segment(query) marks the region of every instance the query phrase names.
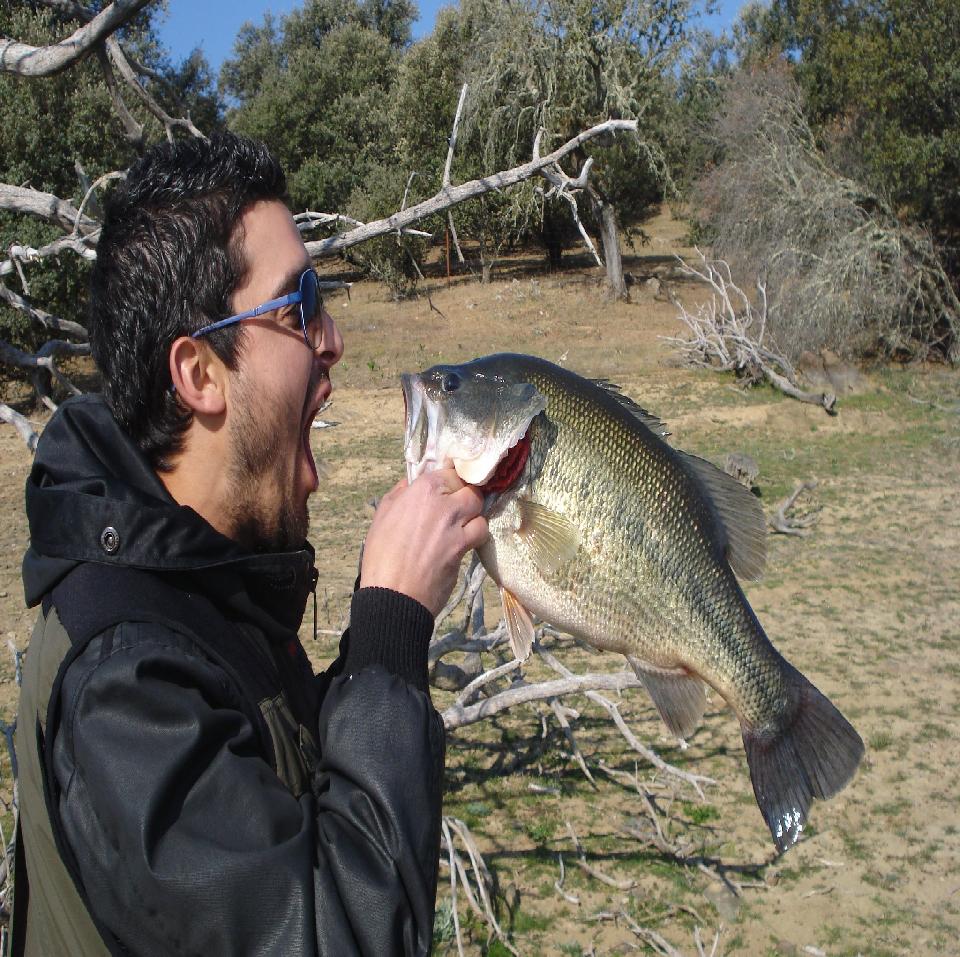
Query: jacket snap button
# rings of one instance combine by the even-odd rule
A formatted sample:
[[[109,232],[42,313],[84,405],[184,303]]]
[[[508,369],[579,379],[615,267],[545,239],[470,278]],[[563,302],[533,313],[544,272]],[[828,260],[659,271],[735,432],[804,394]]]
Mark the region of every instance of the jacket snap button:
[[[109,554],[114,554],[118,549],[120,545],[120,538],[118,532],[112,526],[108,526],[102,532],[100,538],[100,542],[104,550]]]

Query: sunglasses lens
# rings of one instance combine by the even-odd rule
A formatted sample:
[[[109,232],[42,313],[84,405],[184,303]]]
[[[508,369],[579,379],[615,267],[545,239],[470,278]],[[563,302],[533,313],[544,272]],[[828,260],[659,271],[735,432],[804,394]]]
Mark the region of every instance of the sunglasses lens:
[[[303,274],[300,285],[301,301],[301,317],[304,334],[309,344],[313,345],[313,339],[316,335],[317,322],[320,310],[319,305],[320,300],[318,288],[318,280],[315,272],[311,268]]]

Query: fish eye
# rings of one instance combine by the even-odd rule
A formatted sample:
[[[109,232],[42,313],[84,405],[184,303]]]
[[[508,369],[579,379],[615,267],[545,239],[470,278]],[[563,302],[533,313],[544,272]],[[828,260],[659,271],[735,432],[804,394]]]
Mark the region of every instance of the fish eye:
[[[441,389],[445,392],[452,392],[458,389],[461,381],[459,376],[455,373],[451,372],[443,373],[441,380]]]

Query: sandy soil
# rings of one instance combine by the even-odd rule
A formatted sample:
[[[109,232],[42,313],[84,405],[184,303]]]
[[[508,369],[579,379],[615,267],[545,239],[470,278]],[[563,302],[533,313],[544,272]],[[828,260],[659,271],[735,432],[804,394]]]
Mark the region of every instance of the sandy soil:
[[[497,351],[533,352],[585,374],[610,378],[670,425],[673,444],[718,460],[728,451],[746,451],[760,462],[759,490],[768,509],[800,479],[817,478],[819,486],[799,502],[819,517],[808,538],[771,536],[767,577],[746,592],[776,646],[846,713],[867,743],[867,759],[851,785],[836,799],[813,808],[810,832],[798,846],[777,859],[755,805],[735,719],[716,697],[685,751],[669,738],[644,695],[624,695],[621,708],[637,735],[678,767],[716,779],[701,801],[692,790],[656,776],[628,748],[599,708],[579,698],[574,731],[597,785],[585,781],[560,730],[530,707],[452,734],[448,750],[448,812],[468,823],[497,880],[501,923],[520,953],[628,953],[637,946],[655,952],[618,912],[655,931],[683,954],[695,954],[694,927],[701,927],[707,953],[719,929],[718,954],[960,954],[960,808],[956,800],[960,687],[960,416],[948,410],[960,395],[960,376],[940,368],[868,369],[865,391],[842,402],[836,418],[762,389],[744,395],[729,378],[678,368],[661,336],[679,333],[674,308],[643,281],[656,273],[691,304],[699,291],[675,279],[669,257],[680,244],[680,229],[666,217],[647,227],[655,238],[626,264],[636,280],[630,304],[605,302],[595,271],[583,268],[545,275],[534,258],[511,260],[490,285],[431,280],[431,297],[393,302],[382,286],[362,283],[330,304],[347,344],[332,406],[323,415],[336,426],[314,432],[314,445],[327,470],[310,510],[321,569],[316,636],[311,609],[302,636],[318,668],[330,660],[349,602],[359,547],[375,499],[401,476],[402,399],[397,374]],[[18,650],[26,649],[35,614],[24,608],[18,568],[28,539],[21,494],[31,458],[15,431],[0,428],[0,636]],[[633,775],[651,795],[671,838],[690,842],[712,866],[681,865],[624,833],[646,813],[633,787],[602,772],[599,762]],[[468,953],[504,954],[459,896]],[[12,654],[0,654],[0,713],[9,722],[17,706]],[[564,646],[563,659],[572,670],[617,670],[621,662]],[[615,889],[578,868],[567,822],[577,831],[590,864],[622,883]],[[564,891],[580,900],[575,905],[556,890],[559,853],[566,864]],[[456,953],[450,934],[440,933],[437,951]],[[438,901],[450,898],[444,868]],[[451,697],[438,691],[439,708]]]

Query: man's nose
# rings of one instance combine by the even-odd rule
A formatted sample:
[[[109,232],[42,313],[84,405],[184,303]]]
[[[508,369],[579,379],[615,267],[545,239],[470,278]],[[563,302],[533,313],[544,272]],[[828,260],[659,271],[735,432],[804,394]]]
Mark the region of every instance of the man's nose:
[[[322,311],[322,332],[320,341],[315,350],[315,359],[328,369],[337,363],[343,355],[344,345],[342,337],[332,316],[324,307]]]

